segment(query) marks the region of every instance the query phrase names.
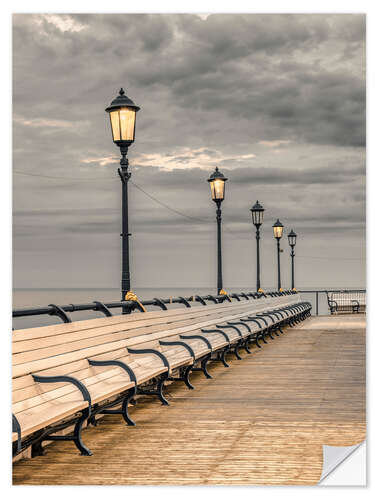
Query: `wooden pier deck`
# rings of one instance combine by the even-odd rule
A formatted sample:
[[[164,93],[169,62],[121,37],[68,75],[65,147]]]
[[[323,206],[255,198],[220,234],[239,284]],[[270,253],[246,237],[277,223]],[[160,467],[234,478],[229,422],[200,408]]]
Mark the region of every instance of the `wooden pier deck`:
[[[190,378],[197,389],[190,391],[179,381],[167,387],[171,407],[163,407],[156,400],[144,399],[129,411],[137,423],[137,427],[126,427],[119,416],[105,416],[96,428],[84,430],[84,441],[95,454],[91,457],[81,457],[71,442],[57,442],[48,447],[45,456],[18,461],[13,467],[13,483],[41,485],[258,485],[313,485],[319,481],[322,469],[322,445],[345,446],[356,444],[365,439],[365,316],[361,315],[311,317],[299,327],[285,330],[285,334],[271,341],[261,351],[254,347],[252,356],[244,353],[241,361],[229,356],[230,369],[216,363],[209,368],[214,378],[208,381],[198,372]]]

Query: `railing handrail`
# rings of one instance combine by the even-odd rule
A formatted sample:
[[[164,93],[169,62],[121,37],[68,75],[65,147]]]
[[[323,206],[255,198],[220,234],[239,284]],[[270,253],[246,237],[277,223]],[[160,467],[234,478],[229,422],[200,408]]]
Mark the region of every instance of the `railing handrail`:
[[[200,302],[203,298],[203,301],[223,302],[229,298],[238,300],[245,299],[245,295],[248,299],[252,298],[255,299],[271,293],[278,296],[297,294],[297,292],[289,290],[282,292],[267,292],[263,294],[254,292],[241,292],[225,295],[203,295],[196,294],[185,297],[159,298],[153,299],[139,300],[145,306],[161,306],[160,302],[165,305],[175,303],[186,304],[186,302]],[[12,317],[22,317],[42,315],[56,315],[56,307],[67,313],[82,311],[98,311],[98,302],[92,302],[81,304],[69,304],[57,306],[53,305],[39,307],[17,308],[12,311]],[[110,309],[115,308],[126,308],[131,311],[137,307],[136,301],[113,301],[111,302],[102,302],[106,308]]]
[[[297,290],[299,291],[285,290],[284,292],[268,291],[263,293],[251,292],[239,292],[226,295],[202,295],[196,294],[185,297],[159,298],[139,300],[145,306],[149,306],[162,307],[163,305],[179,303],[183,305],[194,301],[199,302],[204,301],[221,302],[225,301],[227,297],[238,300],[248,298],[245,300],[255,299],[264,296],[278,296],[289,295],[299,293],[314,293],[317,295],[320,293],[343,292],[349,292],[366,293],[366,289],[323,289],[319,290]],[[64,318],[64,313],[69,313],[81,311],[99,311],[101,310],[98,304],[104,304],[104,309],[125,308],[130,312],[137,307],[137,303],[133,301],[122,301],[100,302],[96,301],[94,302],[79,304],[68,304],[59,306],[51,305],[40,307],[17,308],[12,311],[12,318],[46,315],[55,315],[60,316],[63,321],[69,321],[69,318]]]

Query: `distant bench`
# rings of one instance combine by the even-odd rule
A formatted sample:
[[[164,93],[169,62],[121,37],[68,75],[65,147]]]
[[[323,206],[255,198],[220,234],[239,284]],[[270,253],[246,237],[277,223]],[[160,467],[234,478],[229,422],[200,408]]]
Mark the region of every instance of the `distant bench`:
[[[310,314],[311,304],[302,301],[298,294],[277,296],[202,306],[196,305],[190,308],[122,315],[13,331],[13,454],[32,446],[32,456],[43,454],[42,441],[72,440],[82,455],[92,455],[81,439],[83,424],[96,424],[95,415],[119,413],[128,425],[135,425],[128,413],[128,404],[139,394],[157,396],[162,404],[169,405],[162,392],[165,380],[181,381],[193,390],[189,377],[191,371],[200,370],[208,378],[212,378],[207,369],[208,363],[220,362],[229,367],[225,356],[231,351],[241,360],[239,350],[243,348],[248,352],[252,343],[261,348],[260,342],[267,343],[267,339],[282,332],[282,327],[300,322]],[[74,425],[72,433],[65,435],[55,434]]]
[[[366,310],[366,293],[357,291],[353,292],[347,291],[336,291],[332,292],[326,292],[327,296],[328,305],[331,314],[352,313],[364,313]]]

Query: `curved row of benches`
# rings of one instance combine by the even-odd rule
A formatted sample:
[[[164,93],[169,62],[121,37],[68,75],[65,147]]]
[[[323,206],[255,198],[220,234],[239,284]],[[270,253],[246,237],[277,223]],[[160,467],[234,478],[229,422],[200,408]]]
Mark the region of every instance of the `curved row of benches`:
[[[189,389],[194,389],[188,377],[192,371],[200,370],[209,379],[208,363],[220,362],[227,366],[226,355],[231,351],[241,360],[240,348],[250,353],[251,343],[258,348],[270,338],[282,332],[282,327],[286,325],[292,326],[310,315],[311,304],[303,301],[296,295],[262,298],[257,300],[232,303],[228,302],[206,306],[196,305],[191,308],[122,315],[50,326],[13,331],[13,453],[17,454],[31,445],[33,456],[43,454],[42,441],[72,440],[83,455],[91,455],[91,451],[82,442],[82,428],[85,423],[96,425],[96,414],[120,413],[128,425],[135,425],[128,413],[128,404],[139,394],[157,396],[162,404],[169,405],[163,393],[163,386],[166,380],[178,380],[184,382]],[[73,432],[64,436],[56,433],[73,425]]]

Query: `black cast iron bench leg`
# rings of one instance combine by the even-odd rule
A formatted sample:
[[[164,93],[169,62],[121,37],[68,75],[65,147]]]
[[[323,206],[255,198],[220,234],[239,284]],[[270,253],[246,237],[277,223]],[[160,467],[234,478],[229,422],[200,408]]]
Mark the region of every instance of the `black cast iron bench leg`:
[[[128,426],[136,426],[136,424],[130,417],[128,411],[128,404],[137,393],[137,389],[138,388],[134,387],[129,390],[127,395],[122,399],[121,409],[103,409],[98,411],[98,413],[105,414],[121,414],[124,420]],[[90,419],[90,423],[93,423],[94,426],[96,426],[95,414]]]
[[[191,383],[189,379],[190,372],[191,372],[193,368],[193,364],[186,367],[181,368],[182,372],[180,377],[169,377],[168,380],[177,381],[183,381],[188,388],[190,389],[194,389],[194,387]]]
[[[194,387],[191,383],[189,379],[189,376],[192,370],[193,366],[194,365],[190,365],[184,369],[183,378],[183,380],[187,387],[192,390]]]
[[[42,439],[38,441],[33,443],[31,446],[31,457],[33,458],[39,456],[43,456],[45,455],[45,451],[43,447],[42,446]]]
[[[85,445],[82,440],[82,429],[83,423],[87,420],[90,415],[90,408],[86,408],[88,409],[83,410],[80,418],[76,422],[74,427],[73,434],[52,436],[53,435],[46,435],[37,442],[32,445],[32,457],[44,455],[44,450],[42,446],[42,441],[46,440],[51,441],[73,441],[75,445],[80,452],[84,456],[91,456],[92,454],[91,450],[87,447]]]
[[[226,361],[225,357],[228,352],[230,348],[230,346],[228,346],[224,349],[223,350],[221,354],[221,360],[223,364],[225,367],[229,367],[229,365]]]
[[[222,362],[225,367],[229,367],[229,365],[226,361],[225,357],[228,352],[230,348],[230,345],[228,345],[219,352],[217,358],[211,358],[211,361],[214,362]]]
[[[90,409],[84,411],[82,416],[78,421],[75,426],[73,434],[74,435],[74,439],[73,440],[76,446],[83,456],[91,456],[92,454],[91,450],[87,447],[85,445],[82,440],[82,428],[83,424],[88,417],[90,413]]]
[[[272,334],[270,326],[267,330],[266,335],[267,335],[273,340],[274,340],[274,336],[273,338]]]
[[[240,339],[236,344],[234,349],[234,353],[236,357],[238,360],[242,360],[242,358],[239,354],[238,350],[242,345],[242,339]]]
[[[211,357],[211,353],[210,353],[201,360],[201,366],[199,367],[194,367],[193,366],[192,371],[202,371],[207,379],[212,379],[213,377],[208,373],[207,368],[207,363],[210,361]]]
[[[250,344],[252,341],[252,336],[250,335],[244,339],[242,345],[242,346],[248,354],[251,354],[250,347],[249,349]]]
[[[168,373],[163,373],[165,374],[162,374],[158,381],[156,390],[155,391],[151,390],[143,389],[138,388],[138,392],[139,394],[148,395],[156,395],[162,404],[166,406],[170,404],[164,396],[163,391],[164,382],[168,377]]]

